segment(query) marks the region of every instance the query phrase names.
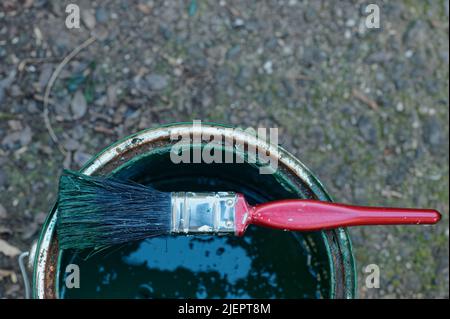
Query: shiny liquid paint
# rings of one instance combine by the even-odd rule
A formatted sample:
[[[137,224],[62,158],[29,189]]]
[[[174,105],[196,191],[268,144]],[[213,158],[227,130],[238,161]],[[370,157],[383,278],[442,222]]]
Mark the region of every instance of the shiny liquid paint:
[[[64,263],[74,263],[80,266],[80,288],[65,289],[65,278],[61,278],[60,287],[61,297],[68,298],[316,298],[320,297],[320,284],[317,277],[316,265],[312,265],[307,252],[302,248],[301,237],[291,233],[251,227],[244,237],[174,236],[150,239],[101,252],[83,260],[88,252],[77,254],[75,258]]]

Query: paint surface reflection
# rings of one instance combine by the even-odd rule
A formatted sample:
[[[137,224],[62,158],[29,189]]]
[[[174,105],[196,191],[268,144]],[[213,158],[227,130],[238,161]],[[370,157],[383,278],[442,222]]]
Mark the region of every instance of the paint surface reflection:
[[[87,258],[89,251],[63,258],[64,263],[77,263],[80,267],[80,289],[66,289],[62,276],[59,290],[64,298],[315,298],[320,297],[318,280],[316,275],[315,266],[310,264],[310,258],[292,233],[251,227],[244,237],[183,236],[154,238],[101,252]]]

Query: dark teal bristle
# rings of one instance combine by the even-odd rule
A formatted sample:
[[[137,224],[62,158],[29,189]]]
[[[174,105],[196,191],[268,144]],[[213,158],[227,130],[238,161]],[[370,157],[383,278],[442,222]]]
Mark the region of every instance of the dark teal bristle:
[[[76,172],[65,170],[60,178],[58,204],[57,229],[59,245],[62,249],[79,249],[101,247],[121,244],[154,236],[166,234],[170,231],[171,194],[162,192],[149,187],[130,181],[126,181],[110,178],[89,176]]]

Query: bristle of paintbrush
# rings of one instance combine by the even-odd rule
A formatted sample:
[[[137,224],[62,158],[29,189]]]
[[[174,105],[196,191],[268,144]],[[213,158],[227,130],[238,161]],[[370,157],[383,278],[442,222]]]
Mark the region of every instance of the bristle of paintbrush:
[[[169,233],[170,229],[171,195],[130,181],[123,181],[110,178],[89,176],[76,172],[65,170],[60,178],[58,204],[57,230],[60,249],[79,249],[109,246]]]

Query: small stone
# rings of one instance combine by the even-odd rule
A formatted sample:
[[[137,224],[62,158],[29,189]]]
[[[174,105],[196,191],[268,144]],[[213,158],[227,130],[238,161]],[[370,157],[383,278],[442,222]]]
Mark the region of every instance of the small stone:
[[[175,76],[179,77],[180,76],[183,74],[183,70],[180,68],[176,68],[178,67],[174,68],[173,72]]]
[[[37,104],[33,99],[32,101],[28,101],[28,104],[26,105],[27,111],[28,112],[31,114],[35,114],[39,112],[39,108],[38,110]]]
[[[23,240],[27,240],[33,237],[36,232],[38,231],[39,227],[36,222],[30,222],[24,230],[21,236],[21,237]]]
[[[72,160],[72,152],[70,151],[68,151],[65,156],[64,160],[63,161],[63,166],[65,169],[69,169],[71,168]]]
[[[4,145],[10,148],[13,148],[17,143],[21,146],[25,146],[29,144],[31,142],[32,138],[32,133],[30,127],[26,126],[25,129],[8,134],[2,141],[2,145]]]
[[[96,23],[96,19],[95,17],[90,10],[82,10],[81,15],[82,20],[86,27],[91,30],[95,28]]]
[[[23,127],[20,121],[14,120],[9,120],[8,123],[9,126],[12,130],[17,131],[23,129]]]
[[[99,23],[103,23],[107,22],[108,18],[108,14],[104,7],[98,7],[95,12],[95,17],[97,22]]]
[[[117,103],[117,96],[118,86],[117,84],[115,85],[109,85],[107,88],[107,105],[111,107],[115,107]]]
[[[27,162],[26,164],[26,168],[29,170],[34,170],[36,167],[36,163],[34,162]]]
[[[425,120],[423,124],[423,132],[422,134],[424,143],[427,144],[432,152],[436,152],[440,149],[440,145],[444,142],[441,141],[443,140],[442,135],[442,130],[440,122],[438,121],[436,117],[430,117]]]
[[[157,74],[151,74],[147,76],[146,75],[145,79],[150,89],[154,91],[160,91],[164,89],[168,86],[168,80],[166,76]]]
[[[73,116],[74,119],[78,119],[82,118],[85,114],[87,110],[87,103],[85,98],[81,90],[78,90],[75,94],[72,100],[70,105]]]
[[[407,50],[404,55],[405,55],[406,58],[411,58],[413,56],[414,52],[411,50]]]
[[[320,63],[326,59],[326,54],[319,49],[314,47],[305,47],[302,53],[301,60],[300,60],[302,64],[308,67],[310,67],[316,63]]]
[[[20,254],[21,252],[17,247],[13,246],[4,240],[2,239],[0,239],[0,253],[1,253],[9,257],[14,257]]]
[[[282,49],[283,54],[287,56],[288,56],[292,55],[293,51],[292,47],[288,46],[284,46]]]
[[[239,18],[238,17],[235,21],[234,19],[233,26],[233,27],[238,28],[244,26],[244,20]]]
[[[77,140],[72,139],[68,139],[64,144],[64,148],[69,151],[73,151],[77,150],[80,146],[80,145]]]
[[[352,35],[351,31],[349,30],[345,30],[344,36],[346,39],[350,39]]]
[[[101,106],[101,107],[106,105],[107,101],[107,96],[105,95],[103,95],[101,96],[93,102],[97,106]]]
[[[78,150],[74,153],[73,158],[74,162],[79,166],[81,166],[85,164],[91,157],[92,156],[84,152]]]
[[[272,37],[264,43],[265,47],[265,48],[270,51],[270,50],[274,50],[278,47],[279,43],[278,42],[278,38],[276,37]]]
[[[169,40],[171,39],[173,34],[172,34],[171,30],[167,27],[163,25],[160,25],[159,27],[159,31],[161,35],[162,35],[165,40]]]
[[[372,119],[366,116],[362,116],[358,121],[357,125],[360,132],[362,136],[367,142],[371,144],[375,144],[377,141],[377,131]]]
[[[43,212],[40,212],[35,215],[34,220],[38,225],[43,225],[45,221],[47,218],[47,213]]]
[[[152,6],[144,3],[139,3],[137,6],[138,10],[142,12],[142,13],[147,15],[151,13],[152,9]]]
[[[356,24],[355,20],[351,19],[350,19],[346,21],[346,26],[348,27],[352,27],[356,25]]]
[[[312,7],[308,6],[305,10],[304,17],[306,22],[314,22],[316,20],[317,16],[317,11]]]
[[[50,78],[53,71],[53,65],[47,63],[42,66],[42,68],[41,73],[40,73],[38,81],[38,86],[41,91],[45,88]]]
[[[396,105],[396,109],[398,112],[402,112],[404,110],[404,106],[402,102],[400,102]]]
[[[236,79],[236,83],[242,88],[244,88],[248,83],[252,76],[252,69],[248,66],[244,66],[240,68],[238,75]]]
[[[268,74],[272,74],[273,72],[273,65],[272,61],[268,60],[270,61],[266,61],[263,66],[264,71]]]
[[[5,226],[1,226],[0,224],[0,235],[7,235],[9,236],[13,234],[13,231],[9,228]],[[1,268],[0,270],[0,280],[1,278]],[[1,216],[0,218],[1,220]]]

